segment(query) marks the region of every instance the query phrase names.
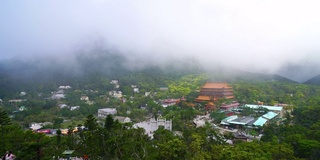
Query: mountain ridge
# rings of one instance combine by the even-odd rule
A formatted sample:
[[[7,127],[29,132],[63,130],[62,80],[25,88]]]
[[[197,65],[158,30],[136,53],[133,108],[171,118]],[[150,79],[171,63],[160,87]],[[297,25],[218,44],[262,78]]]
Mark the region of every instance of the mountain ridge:
[[[314,85],[319,85],[320,87],[320,74],[318,75],[317,75],[304,82],[303,83],[303,84]]]

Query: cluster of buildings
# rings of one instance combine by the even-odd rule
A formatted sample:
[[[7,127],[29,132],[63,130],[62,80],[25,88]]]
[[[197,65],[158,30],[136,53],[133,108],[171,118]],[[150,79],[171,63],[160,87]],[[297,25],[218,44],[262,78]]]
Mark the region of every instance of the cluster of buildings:
[[[64,86],[59,86],[57,91],[53,92],[52,91],[52,96],[46,99],[48,99],[57,100],[65,98],[66,94],[65,96],[65,91],[63,90],[71,89],[72,87],[68,85]]]
[[[267,124],[272,121],[276,121],[278,122],[283,118],[284,114],[284,110],[283,105],[275,106],[271,106],[263,105],[263,103],[257,104],[258,105],[248,104],[240,107],[239,103],[233,100],[234,97],[233,92],[233,88],[225,82],[218,83],[206,83],[200,90],[199,96],[194,100],[197,102],[203,102],[207,103],[205,107],[208,110],[219,110],[225,113],[227,117],[221,121],[220,125],[227,126],[237,128],[241,127],[256,128],[260,127]],[[267,111],[267,112],[259,117],[245,116],[240,116],[243,108],[251,109],[255,112],[263,113]],[[230,103],[224,103],[218,106],[214,103],[221,99],[230,100]],[[235,112],[239,113],[239,115],[235,115]]]
[[[234,99],[233,88],[225,82],[221,82],[217,83],[207,83],[202,87],[200,89],[199,95],[194,101],[198,103],[205,104],[205,108],[208,110],[219,110],[222,112],[226,113],[227,118],[223,119],[219,125],[230,128],[258,128],[268,124],[273,121],[278,121],[282,119],[284,115],[284,106],[268,106],[261,104],[254,105],[252,104],[247,104],[240,107],[240,104],[236,101],[232,100]],[[144,128],[146,133],[152,138],[154,133],[159,127],[172,131],[172,121],[164,119],[160,116],[157,118],[152,118],[147,121],[140,122],[133,125],[136,129],[137,127]],[[105,119],[108,115],[112,115],[114,119],[121,123],[125,123],[132,122],[129,117],[117,116],[117,108],[102,108],[97,111],[97,117],[100,119]],[[120,85],[118,80],[111,80],[110,83],[114,85],[114,90],[109,91],[109,96],[119,99],[123,99],[122,93],[119,89]],[[205,121],[211,123],[212,119],[208,114],[204,116],[197,116],[193,121],[196,125],[198,127],[205,125]],[[244,108],[252,109],[254,112],[267,111],[267,112],[258,117],[248,116],[241,116],[241,110]],[[167,107],[178,103],[186,99],[183,97],[178,99],[168,99],[160,100],[159,103],[162,107]],[[69,86],[60,86],[56,92],[54,92],[50,99],[59,99],[65,97],[64,90],[72,88]],[[58,107],[63,108],[67,107],[71,110],[75,110],[80,108],[80,106],[67,106],[66,104],[62,104]],[[134,93],[139,93],[139,89],[137,85],[130,85]],[[80,100],[90,102],[89,97],[85,95],[81,95]],[[228,103],[224,103],[217,105],[216,101],[217,102],[222,99],[228,100]],[[160,87],[159,90],[162,91],[167,91],[169,87]],[[157,93],[147,92],[146,91],[145,96],[151,96]],[[147,108],[147,104],[140,106],[141,110]],[[12,100],[11,103],[19,102],[22,100]],[[32,126],[32,128],[36,128],[40,126]],[[235,115],[235,111],[236,112],[240,113],[240,114]]]
[[[161,126],[168,130],[172,131],[172,122],[171,120],[167,120],[165,119],[160,116],[157,118],[151,118],[150,120],[137,123],[132,126],[135,128],[143,128],[148,136],[153,137],[154,131],[155,131]],[[103,119],[105,119],[108,115],[112,115],[114,119],[114,120],[118,120],[121,123],[127,123],[131,122],[131,119],[128,117],[119,116],[115,116],[117,113],[117,109],[115,108],[104,108],[98,110],[98,118]]]
[[[283,107],[279,106],[271,106],[257,105],[247,104],[242,107],[244,108],[248,108],[253,110],[253,112],[264,112],[266,108],[268,112],[258,117],[248,116],[243,116],[233,115],[226,118],[221,121],[221,125],[233,128],[258,128],[263,126],[271,122],[279,122],[284,119],[282,119],[284,115],[284,111]]]

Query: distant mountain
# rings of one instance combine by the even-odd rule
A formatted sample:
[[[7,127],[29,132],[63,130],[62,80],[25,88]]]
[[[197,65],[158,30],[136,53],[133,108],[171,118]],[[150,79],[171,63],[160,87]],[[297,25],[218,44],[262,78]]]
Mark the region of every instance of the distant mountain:
[[[310,79],[303,83],[303,84],[316,85],[320,85],[320,74]]]
[[[105,52],[101,51],[88,54],[80,54],[72,59],[67,59],[41,58],[29,60],[25,60],[13,59],[0,61],[0,98],[11,93],[15,93],[23,91],[36,90],[49,90],[60,85],[75,85],[82,86],[87,83],[100,83],[95,81],[102,78],[117,79],[138,74],[135,73],[144,73],[139,75],[141,75],[148,77],[153,77],[159,84],[164,79],[175,79],[190,74],[207,74],[210,80],[211,81],[215,81],[236,82],[240,81],[255,82],[261,82],[276,81],[292,83],[296,83],[296,82],[276,74],[269,74],[253,73],[230,68],[218,67],[208,70],[203,69],[196,63],[186,63],[186,61],[177,61],[171,65],[169,64],[165,66],[153,66],[147,65],[142,68],[134,69],[128,67],[126,58],[118,54],[111,52]]]
[[[298,83],[285,77],[275,74],[270,74],[254,73],[240,70],[234,69],[225,69],[223,70],[210,72],[212,73],[208,75],[211,75],[210,78],[213,81],[222,81],[231,82],[244,81],[256,83],[262,82],[275,81],[281,82],[296,83]]]

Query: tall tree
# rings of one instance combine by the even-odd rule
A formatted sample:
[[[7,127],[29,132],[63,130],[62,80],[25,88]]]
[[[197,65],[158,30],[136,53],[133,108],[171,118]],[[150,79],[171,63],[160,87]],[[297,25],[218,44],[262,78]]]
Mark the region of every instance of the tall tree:
[[[10,125],[11,124],[11,120],[8,115],[6,111],[1,108],[0,109],[0,126]]]
[[[114,121],[112,115],[110,114],[108,115],[107,115],[104,126],[105,129],[110,130],[112,129],[114,125]]]
[[[85,124],[85,125],[88,129],[88,130],[92,131],[96,129],[97,129],[98,125],[96,118],[91,114],[86,117],[87,118]]]

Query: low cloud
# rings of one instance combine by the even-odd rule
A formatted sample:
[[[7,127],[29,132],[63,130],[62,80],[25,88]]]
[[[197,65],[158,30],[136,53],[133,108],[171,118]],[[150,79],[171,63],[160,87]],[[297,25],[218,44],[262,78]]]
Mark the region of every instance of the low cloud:
[[[80,0],[71,0],[67,1],[59,0],[46,2],[38,0],[30,1],[23,0],[19,1],[4,0],[0,2],[0,48],[1,58],[20,57],[49,56],[73,58],[75,53],[86,51],[91,51],[91,46],[98,46],[107,50],[115,50],[126,57],[128,61],[127,66],[134,68],[139,68],[149,65],[164,65],[180,60],[196,61],[208,68],[213,68],[218,65],[223,65],[252,72],[279,73],[296,80],[302,81],[312,75],[320,74],[319,68],[302,66],[308,62],[308,66],[316,66],[320,57],[318,43],[320,39],[320,21],[318,17],[320,11],[317,7],[320,3],[316,1],[265,1],[261,0],[243,1],[181,0],[171,1],[167,0],[159,1],[142,0],[138,1],[126,0],[96,0],[90,1]],[[289,66],[297,66],[304,67],[303,72],[309,74],[295,73],[294,68]]]

